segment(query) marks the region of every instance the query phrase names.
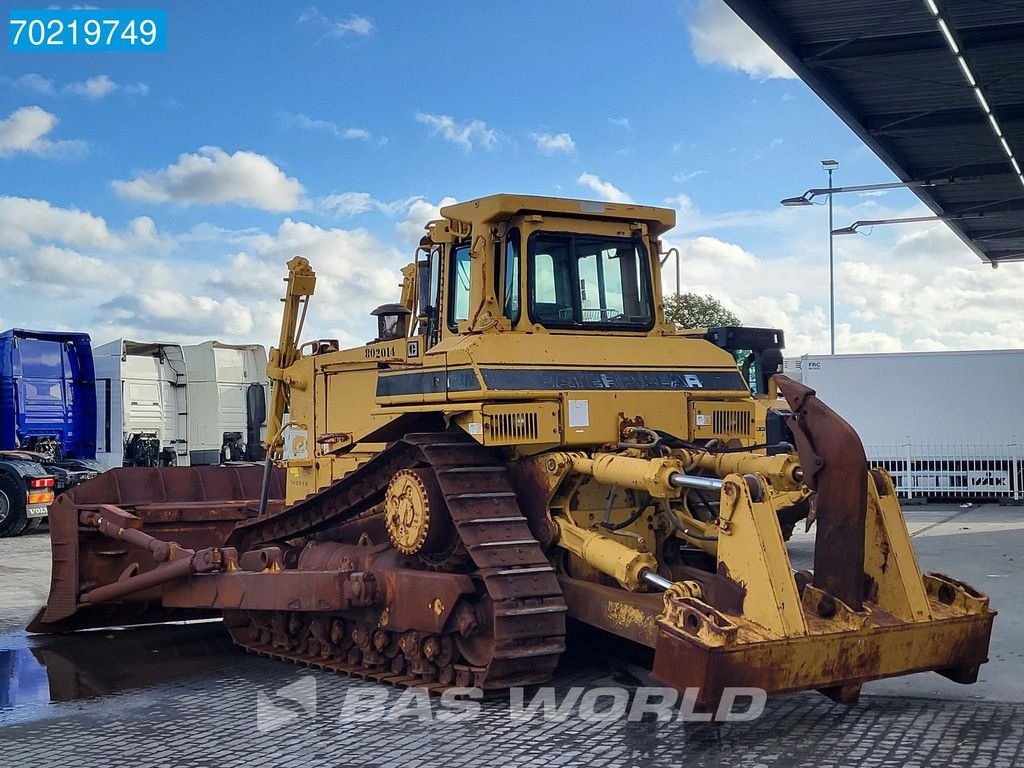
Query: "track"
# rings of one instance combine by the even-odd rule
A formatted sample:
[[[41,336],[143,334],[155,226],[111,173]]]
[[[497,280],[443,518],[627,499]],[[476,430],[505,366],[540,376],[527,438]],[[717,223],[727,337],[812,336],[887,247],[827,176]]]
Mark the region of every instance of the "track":
[[[434,635],[418,632],[393,633],[356,615],[286,612],[231,612],[224,618],[235,642],[255,653],[397,685],[424,686],[437,691],[453,685],[495,689],[548,681],[564,648],[566,607],[553,569],[522,515],[500,452],[483,447],[461,432],[408,435],[349,475],[303,501],[274,514],[238,525],[227,543],[243,549],[305,537],[333,527],[344,537],[344,524],[372,512],[382,501],[389,481],[398,469],[419,468],[432,473],[447,504],[469,572],[480,585],[476,604],[477,630],[467,636],[457,631]],[[451,560],[434,568],[453,567]]]

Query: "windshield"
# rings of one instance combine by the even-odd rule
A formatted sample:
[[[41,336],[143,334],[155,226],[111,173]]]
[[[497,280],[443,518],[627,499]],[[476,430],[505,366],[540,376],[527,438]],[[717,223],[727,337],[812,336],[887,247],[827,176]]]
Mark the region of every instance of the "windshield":
[[[620,238],[538,232],[530,236],[528,248],[528,264],[530,284],[529,307],[531,320],[547,327],[603,326],[608,328],[646,330],[653,326],[653,312],[646,250],[640,241]]]

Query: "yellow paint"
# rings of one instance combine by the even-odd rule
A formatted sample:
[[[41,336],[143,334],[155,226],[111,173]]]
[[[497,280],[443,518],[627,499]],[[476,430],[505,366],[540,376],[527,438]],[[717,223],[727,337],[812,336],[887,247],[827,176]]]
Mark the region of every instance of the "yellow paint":
[[[610,623],[625,630],[635,628],[636,633],[645,644],[653,645],[654,638],[656,633],[656,624],[651,616],[636,606],[628,603],[610,600],[606,603],[605,614]],[[630,636],[629,632],[623,632],[624,636]]]
[[[558,541],[559,545],[576,555],[592,567],[618,581],[623,588],[634,591],[640,588],[640,576],[643,571],[648,570],[656,571],[657,563],[651,552],[642,552],[613,539],[608,535],[582,529],[574,524],[565,517],[559,516],[554,519],[558,532]]]

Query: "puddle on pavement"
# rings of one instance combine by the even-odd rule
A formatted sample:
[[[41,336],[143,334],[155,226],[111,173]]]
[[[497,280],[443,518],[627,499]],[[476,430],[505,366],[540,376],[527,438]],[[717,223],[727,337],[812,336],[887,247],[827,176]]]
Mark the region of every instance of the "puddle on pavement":
[[[0,649],[0,711],[26,705],[36,705],[97,697],[183,679],[200,672],[207,672],[238,658],[243,653],[234,647],[220,622],[84,632],[60,636],[31,637],[31,647]]]

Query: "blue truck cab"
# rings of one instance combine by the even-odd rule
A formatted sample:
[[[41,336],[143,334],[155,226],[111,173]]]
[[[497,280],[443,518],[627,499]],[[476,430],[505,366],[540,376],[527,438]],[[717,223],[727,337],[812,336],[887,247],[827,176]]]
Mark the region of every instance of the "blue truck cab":
[[[96,459],[96,393],[91,341],[88,334],[11,329],[0,334],[0,490],[7,498],[6,518],[0,521],[0,536],[9,528],[18,533],[46,514],[40,513],[39,504],[30,504],[32,487],[39,491],[42,474],[52,478],[51,492],[59,493],[98,474],[104,468]],[[14,487],[19,480],[25,487],[23,498]],[[4,514],[4,499],[0,498],[0,515]]]

